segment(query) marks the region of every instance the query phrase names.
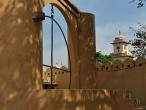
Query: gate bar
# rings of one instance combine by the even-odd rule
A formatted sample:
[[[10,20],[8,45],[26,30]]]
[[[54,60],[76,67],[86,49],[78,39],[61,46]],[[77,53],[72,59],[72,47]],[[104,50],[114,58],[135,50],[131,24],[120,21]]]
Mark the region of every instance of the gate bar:
[[[51,89],[53,89],[53,35],[54,37],[53,31],[54,25],[53,24],[54,14],[53,16],[54,12],[53,5],[51,5],[51,19],[52,17],[51,22]]]

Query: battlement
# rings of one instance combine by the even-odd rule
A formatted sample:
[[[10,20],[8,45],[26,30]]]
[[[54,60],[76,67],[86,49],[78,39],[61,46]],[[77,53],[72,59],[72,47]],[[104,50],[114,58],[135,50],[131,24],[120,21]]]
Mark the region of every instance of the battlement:
[[[146,59],[142,57],[140,57],[135,60],[129,58],[127,59],[123,62],[119,60],[115,60],[114,62],[106,62],[102,63],[102,64],[98,62],[97,61],[96,66],[97,72],[96,70],[97,80],[97,88],[100,89],[104,89],[119,90],[127,90],[134,91],[135,96],[140,98],[143,106],[146,105],[146,99],[145,95],[146,85],[146,72],[145,74],[146,68]]]
[[[145,63],[146,65],[146,59],[142,57],[140,57],[135,60],[128,58],[123,62],[119,60],[115,60],[114,62],[103,62],[105,63],[96,62],[96,67],[97,71],[110,71],[108,72],[113,71],[118,71],[126,69],[129,69],[137,67],[142,67]]]

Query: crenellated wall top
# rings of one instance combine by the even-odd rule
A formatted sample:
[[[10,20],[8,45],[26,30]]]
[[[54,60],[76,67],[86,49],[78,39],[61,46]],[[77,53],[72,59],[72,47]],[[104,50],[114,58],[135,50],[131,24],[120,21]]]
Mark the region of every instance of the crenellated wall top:
[[[146,65],[146,59],[142,57],[138,57],[136,60],[128,58],[123,62],[119,60],[118,59],[113,62],[108,62],[110,61],[102,63],[98,62],[96,62],[96,67],[97,71],[118,71],[119,70],[132,68],[136,67],[140,67],[144,65],[145,63]]]

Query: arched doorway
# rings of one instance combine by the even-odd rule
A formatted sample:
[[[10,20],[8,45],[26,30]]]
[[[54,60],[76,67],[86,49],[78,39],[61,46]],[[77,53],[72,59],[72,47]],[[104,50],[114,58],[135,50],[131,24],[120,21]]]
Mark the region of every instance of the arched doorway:
[[[83,89],[90,88],[94,88],[96,81],[96,73],[95,75],[96,68],[96,64],[95,55],[96,51],[95,44],[95,29],[94,16],[93,14],[80,12],[70,1],[54,0],[45,0],[41,2],[41,7],[43,7],[49,4],[53,4],[54,6],[58,8],[64,17],[67,23],[67,35],[70,52],[71,56],[71,60],[72,64],[71,63],[72,71],[72,78],[71,83],[72,81],[72,87],[70,88],[85,88]]]
[[[44,89],[48,89],[50,88],[52,89],[57,88],[66,89],[71,87],[71,65],[70,54],[68,45],[67,40],[67,27],[66,22],[63,17],[59,10],[52,5],[47,5],[43,10],[43,11],[45,14],[45,18],[46,18],[43,22],[43,87]]]
[[[44,3],[42,7],[47,6],[45,5],[51,4],[55,6],[62,14],[64,16],[65,20],[67,23],[67,35],[69,46],[71,58],[72,65],[71,66],[72,70],[71,70],[74,75],[72,77],[71,84],[72,84],[71,88],[77,88],[79,87],[78,83],[79,85],[79,77],[77,73],[78,73],[79,69],[78,70],[79,66],[78,53],[78,48],[75,42],[77,42],[78,38],[77,40],[77,31],[76,31],[78,27],[77,24],[77,15],[73,14],[71,14],[71,10],[67,8],[68,9],[64,8],[67,6],[64,6],[64,2],[66,1],[61,2],[63,1],[60,1],[56,0],[58,1],[52,0],[54,1],[46,1],[42,3]],[[71,34],[69,33],[73,33],[73,35]]]

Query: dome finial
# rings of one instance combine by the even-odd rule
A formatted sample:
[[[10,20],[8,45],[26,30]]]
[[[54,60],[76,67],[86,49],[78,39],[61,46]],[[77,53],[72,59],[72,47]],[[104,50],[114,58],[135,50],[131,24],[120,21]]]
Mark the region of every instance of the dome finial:
[[[119,29],[119,35],[121,35],[121,31]]]

